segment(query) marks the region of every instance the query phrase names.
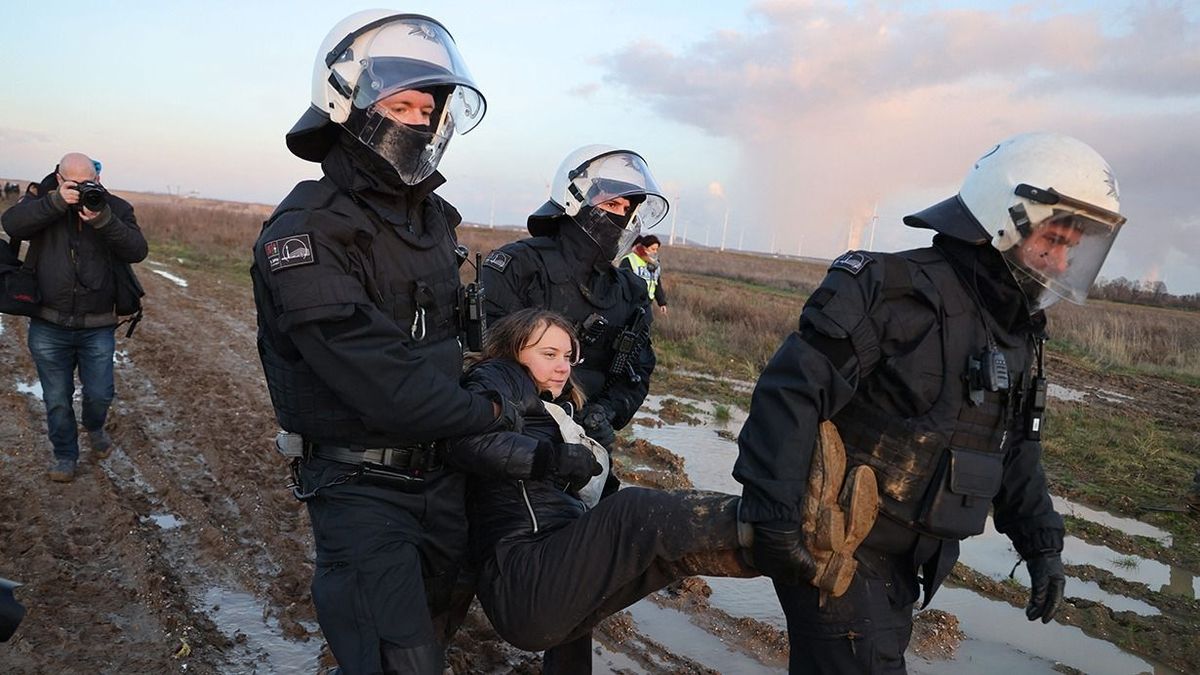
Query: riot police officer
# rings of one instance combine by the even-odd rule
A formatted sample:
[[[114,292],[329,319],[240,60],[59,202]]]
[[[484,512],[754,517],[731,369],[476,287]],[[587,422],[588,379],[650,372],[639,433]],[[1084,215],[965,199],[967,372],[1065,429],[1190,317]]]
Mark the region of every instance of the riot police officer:
[[[1063,523],[1051,503],[1041,462],[1040,435],[1046,388],[1042,359],[1046,307],[1061,297],[1082,303],[1125,218],[1119,215],[1118,186],[1107,163],[1090,146],[1053,132],[1019,135],[997,145],[974,164],[957,195],[905,218],[906,225],[935,230],[932,247],[890,254],[852,250],[837,259],[802,311],[798,330],[789,336],[763,372],[753,394],[750,415],[740,435],[734,475],[744,485],[741,519],[754,525],[753,564],[772,577],[788,622],[791,672],[903,672],[913,606],[923,588],[926,603],[956,562],[960,540],[982,532],[991,506],[996,528],[1008,536],[1027,565],[1033,582],[1026,617],[1049,622],[1061,602],[1065,580],[1062,562]],[[818,423],[829,418],[839,427],[846,447],[847,469],[865,465],[875,470],[881,502],[879,517],[857,554],[858,571],[844,596],[822,600],[812,584],[813,561],[799,521]]]
[[[488,320],[495,320],[521,308],[532,307],[552,310],[565,316],[576,326],[582,342],[582,359],[574,373],[588,401],[578,416],[589,436],[612,450],[616,431],[627,425],[645,398],[655,361],[649,334],[651,320],[645,283],[630,271],[614,268],[614,260],[628,249],[641,229],[652,227],[663,219],[669,207],[642,157],[635,152],[604,145],[591,145],[580,148],[565,157],[554,177],[549,200],[528,218],[527,227],[532,237],[503,246],[489,254],[484,263],[483,276]]]
[[[299,183],[271,215],[255,246],[252,274],[258,317],[260,354],[278,423],[294,436],[281,438],[281,446],[295,445],[296,495],[307,503],[315,537],[316,563],[312,592],[320,626],[344,673],[442,672],[442,653],[432,621],[445,607],[467,541],[462,476],[443,470],[440,440],[449,435],[498,429],[516,406],[459,388],[461,365],[458,268],[462,258],[455,234],[460,214],[433,191],[445,181],[435,168],[454,131],[468,132],[484,115],[484,102],[445,27],[429,17],[373,10],[354,14],[336,25],[321,45],[314,68],[312,105],[285,137],[294,155],[322,164],[323,179]]]

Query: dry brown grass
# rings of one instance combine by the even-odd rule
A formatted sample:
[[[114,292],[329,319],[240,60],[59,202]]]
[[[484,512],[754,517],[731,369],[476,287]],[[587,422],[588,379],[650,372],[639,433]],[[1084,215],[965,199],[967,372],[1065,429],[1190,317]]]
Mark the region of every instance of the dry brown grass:
[[[264,205],[187,198],[147,193],[118,193],[133,205],[139,224],[148,240],[160,250],[165,246],[174,250],[182,249],[191,255],[205,259],[218,259],[233,258],[248,263],[253,245],[264,221],[274,208]]]
[[[1102,366],[1125,368],[1175,377],[1200,379],[1200,312],[1139,306],[1094,300],[1081,307],[1061,301],[1048,312],[1052,348],[1083,355]]]
[[[662,259],[671,312],[656,317],[655,339],[664,364],[703,369],[753,379],[783,339],[795,326],[804,298],[821,282],[827,266],[823,263],[689,247],[663,247]],[[1061,302],[1050,311],[1052,349],[1083,357],[1100,365],[1154,373],[1192,380],[1200,379],[1200,313],[1094,301],[1081,308]],[[243,276],[253,243],[272,206],[138,193],[118,193],[133,203],[148,240],[159,254],[178,255],[204,261],[224,261],[233,273]],[[522,229],[494,229],[465,225],[459,231],[464,244],[484,254],[503,244],[527,235]],[[473,269],[464,265],[464,278],[473,277]]]

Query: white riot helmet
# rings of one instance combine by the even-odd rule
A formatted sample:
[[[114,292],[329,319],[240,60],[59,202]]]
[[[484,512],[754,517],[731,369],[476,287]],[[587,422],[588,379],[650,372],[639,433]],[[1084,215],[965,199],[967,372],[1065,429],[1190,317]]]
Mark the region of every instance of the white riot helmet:
[[[977,160],[965,179],[958,196],[905,219],[907,225],[930,228],[973,243],[988,242],[1002,254],[1030,302],[1031,310],[1045,309],[1062,297],[1079,304],[1083,303],[1125,219],[1119,212],[1118,184],[1107,162],[1091,147],[1074,138],[1055,133],[1040,132],[1019,135],[1003,141]]]
[[[665,216],[670,206],[650,172],[644,159],[636,152],[605,145],[588,145],[575,150],[564,159],[554,176],[549,200],[528,218],[528,230],[535,236],[551,233],[554,229],[553,220],[565,215],[572,218],[611,258],[628,249],[641,230],[655,227]],[[616,200],[626,200],[627,208],[623,216],[606,210],[600,205],[611,204]]]
[[[288,148],[296,155],[310,161],[321,161],[332,146],[339,124],[394,167],[405,184],[415,184],[432,174],[455,131],[467,133],[482,119],[486,105],[448,31],[437,21],[425,16],[382,10],[366,10],[347,17],[332,29],[322,43],[314,63],[311,106],[287,135]],[[376,103],[405,90],[414,90],[432,97],[433,107],[429,126],[399,123]]]

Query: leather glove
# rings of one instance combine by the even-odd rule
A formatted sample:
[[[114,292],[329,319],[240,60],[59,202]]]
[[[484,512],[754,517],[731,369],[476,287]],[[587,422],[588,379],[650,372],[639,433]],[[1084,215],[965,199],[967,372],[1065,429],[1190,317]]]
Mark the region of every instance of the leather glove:
[[[785,521],[753,523],[754,538],[752,548],[753,566],[765,575],[776,581],[791,585],[811,583],[816,573],[816,564],[805,545],[800,524]]]
[[[481,393],[499,407],[500,412],[493,422],[483,431],[487,432],[508,431],[519,433],[523,430],[524,420],[521,410],[520,403],[508,399],[493,391],[486,391]]]
[[[604,470],[589,448],[581,444],[565,443],[552,443],[544,441],[539,443],[536,451],[531,478],[538,479],[546,478],[558,483],[565,483],[567,488],[576,491],[585,486],[593,476],[599,475]]]
[[[616,436],[611,424],[614,413],[600,404],[588,404],[582,409],[579,422],[589,437],[611,451],[615,443]]]
[[[1041,618],[1042,623],[1048,623],[1053,617],[1062,603],[1065,584],[1065,573],[1060,553],[1047,553],[1026,561],[1031,580],[1031,592],[1030,599],[1025,611],[1027,618],[1031,621]]]

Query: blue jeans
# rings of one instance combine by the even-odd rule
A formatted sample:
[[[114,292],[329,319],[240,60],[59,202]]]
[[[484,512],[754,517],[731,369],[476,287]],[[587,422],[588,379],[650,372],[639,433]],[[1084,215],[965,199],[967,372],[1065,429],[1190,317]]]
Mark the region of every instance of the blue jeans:
[[[75,389],[75,371],[77,366],[82,386],[82,419],[85,429],[92,431],[103,428],[114,393],[113,362],[115,347],[115,326],[86,329],[69,329],[32,317],[28,332],[28,345],[37,368],[47,413],[48,433],[56,459],[78,460],[79,452],[76,420],[72,403]]]

